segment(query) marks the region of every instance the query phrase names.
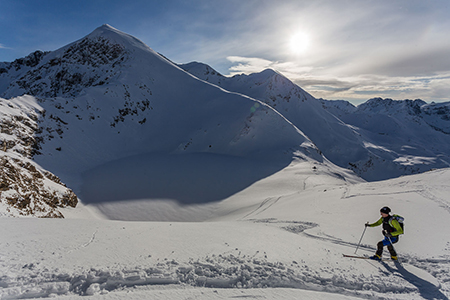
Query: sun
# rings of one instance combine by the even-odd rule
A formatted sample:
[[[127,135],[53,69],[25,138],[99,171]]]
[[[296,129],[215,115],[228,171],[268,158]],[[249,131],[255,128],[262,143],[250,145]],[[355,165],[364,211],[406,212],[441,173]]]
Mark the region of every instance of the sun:
[[[306,52],[310,45],[310,39],[308,34],[304,32],[299,32],[290,37],[289,46],[291,52],[295,54],[301,54],[305,52]]]

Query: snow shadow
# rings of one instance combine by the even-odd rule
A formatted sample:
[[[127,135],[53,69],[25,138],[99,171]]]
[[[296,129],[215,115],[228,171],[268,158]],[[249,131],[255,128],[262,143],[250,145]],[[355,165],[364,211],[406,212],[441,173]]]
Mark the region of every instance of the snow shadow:
[[[81,198],[84,204],[95,204],[109,202],[129,200],[153,200],[169,199],[174,200],[181,204],[201,204],[222,200],[244,189],[254,183],[286,167],[291,161],[268,161],[207,153],[176,154],[172,155],[151,153],[133,156],[109,162],[84,173],[80,193]]]
[[[396,272],[400,273],[403,278],[410,283],[415,286],[420,294],[424,299],[437,300],[448,300],[449,298],[441,292],[437,286],[430,282],[412,273],[403,267],[400,262],[396,261],[395,264],[396,268],[393,268],[383,261],[382,263],[387,270],[393,273]]]

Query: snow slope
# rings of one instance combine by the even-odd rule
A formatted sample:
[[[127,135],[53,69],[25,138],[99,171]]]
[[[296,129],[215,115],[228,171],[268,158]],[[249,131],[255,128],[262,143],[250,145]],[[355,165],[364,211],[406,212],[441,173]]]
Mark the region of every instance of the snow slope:
[[[436,168],[448,167],[450,162],[449,152],[450,138],[449,131],[450,111],[447,103],[439,104],[434,103],[428,104],[420,100],[394,101],[390,99],[373,99],[356,107],[345,101],[329,101],[316,99],[276,71],[270,70],[248,75],[237,75],[230,78],[223,76],[210,67],[201,63],[193,62],[179,66],[197,77],[232,91],[241,93],[262,101],[271,106],[278,111],[311,139],[330,161],[342,167],[351,169],[366,180],[380,180],[427,171]]]
[[[281,113],[298,128],[302,130],[332,162],[347,169],[349,161],[358,161],[366,159],[370,154],[352,128],[325,110],[320,102],[281,74],[273,70],[268,69],[261,72],[248,75],[236,75],[230,78],[221,75],[208,66],[201,63],[193,63],[179,66],[187,71],[202,79],[222,87],[227,90],[237,92],[261,100]]]
[[[185,299],[191,297],[201,299],[233,299],[237,297],[274,299],[447,299],[450,295],[450,240],[448,235],[450,204],[448,200],[450,170],[446,169],[374,183],[347,183],[319,174],[308,178],[305,189],[295,190],[292,184],[292,174],[306,172],[305,163],[298,163],[261,181],[221,204],[222,214],[206,222],[128,222],[92,219],[86,216],[82,219],[0,219],[2,230],[0,270],[3,275],[0,281],[0,294],[2,299],[53,297],[60,299],[77,299],[82,295],[95,299]],[[395,263],[343,258],[342,253],[353,254],[366,222],[378,219],[380,206],[387,205],[406,218],[405,233],[396,246],[401,262]],[[357,254],[372,254],[376,243],[381,237],[380,228],[369,228],[365,235]],[[270,191],[266,198],[262,197],[265,188]]]

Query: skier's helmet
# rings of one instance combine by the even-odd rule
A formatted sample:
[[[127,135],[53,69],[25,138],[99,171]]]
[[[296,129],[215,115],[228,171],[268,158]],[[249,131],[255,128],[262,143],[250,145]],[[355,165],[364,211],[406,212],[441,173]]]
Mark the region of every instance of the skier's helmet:
[[[391,211],[392,210],[388,207],[386,206],[380,209],[381,214],[382,213],[389,214]]]

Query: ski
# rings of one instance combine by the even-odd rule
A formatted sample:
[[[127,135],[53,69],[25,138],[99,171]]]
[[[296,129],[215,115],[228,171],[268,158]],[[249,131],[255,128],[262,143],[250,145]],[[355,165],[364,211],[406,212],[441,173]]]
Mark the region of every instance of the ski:
[[[351,258],[362,259],[368,259],[372,260],[369,256],[365,256],[349,255],[343,254],[343,257]],[[384,258],[382,258],[381,261],[393,261],[392,259]],[[373,260],[376,261],[378,260]]]

